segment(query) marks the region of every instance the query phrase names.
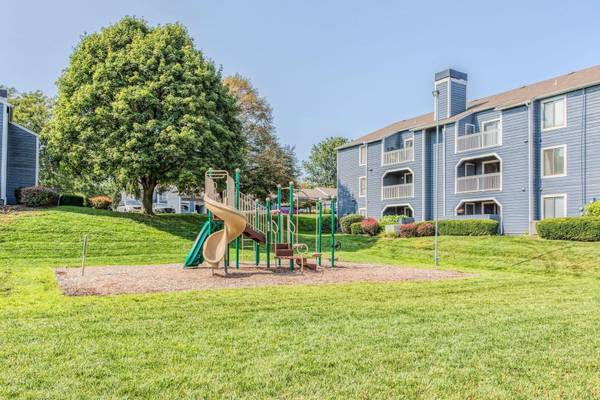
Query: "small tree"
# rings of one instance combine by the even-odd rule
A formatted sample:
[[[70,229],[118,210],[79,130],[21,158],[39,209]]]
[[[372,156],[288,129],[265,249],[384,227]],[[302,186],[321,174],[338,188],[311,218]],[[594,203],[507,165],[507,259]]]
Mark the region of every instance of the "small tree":
[[[312,146],[311,152],[308,160],[303,163],[304,169],[306,173],[306,178],[309,183],[315,186],[336,187],[337,161],[337,147],[341,146],[348,143],[348,139],[341,137],[330,137]]]
[[[203,183],[203,174],[209,167],[234,169],[244,153],[244,142],[237,117],[237,105],[222,83],[219,70],[196,49],[185,28],[179,24],[151,27],[143,20],[127,17],[116,24],[103,29],[99,32],[83,36],[70,58],[69,65],[58,81],[58,96],[50,128],[45,136],[49,150],[69,175],[84,175],[96,181],[115,181],[118,187],[142,187],[144,212],[152,215],[152,196],[157,185],[175,185],[180,191],[199,192]]]

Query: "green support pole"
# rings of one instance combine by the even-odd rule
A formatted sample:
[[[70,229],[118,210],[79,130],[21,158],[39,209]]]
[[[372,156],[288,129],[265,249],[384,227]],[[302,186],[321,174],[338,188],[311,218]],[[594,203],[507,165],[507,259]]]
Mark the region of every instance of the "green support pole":
[[[260,249],[258,241],[254,241],[255,259],[255,265],[258,266],[260,262]],[[255,200],[255,220],[258,228],[259,224],[259,217],[260,219],[259,208],[260,204],[258,200]]]
[[[293,208],[293,200],[294,202],[293,193],[293,189],[294,189],[292,180],[289,183],[289,208],[288,217],[290,224],[287,225],[290,226],[293,222],[293,217],[294,213]],[[293,248],[293,233],[290,228],[289,230],[288,228],[288,233],[289,243],[292,248]],[[294,260],[290,259],[289,263],[290,269],[293,273],[294,267]]]
[[[335,215],[336,201],[335,197],[332,197],[331,202],[331,238],[330,242],[331,258],[331,269],[335,268],[334,267],[335,255]]]
[[[322,201],[320,198],[317,203],[317,213],[318,211],[317,220],[317,248],[314,250],[319,254],[317,258],[317,266],[321,267],[322,262],[322,258],[321,254],[322,250]]]
[[[266,253],[266,260],[267,268],[270,269],[270,254],[271,242],[270,244],[271,236],[271,205],[270,198],[267,198],[266,201],[267,221],[266,223],[267,225],[265,229],[266,235],[265,241]]]
[[[225,275],[226,273],[227,275],[230,264],[230,248],[229,243],[227,243],[225,256],[224,263]],[[226,183],[226,193],[229,193],[229,181],[227,178]],[[224,230],[224,225],[223,228]]]
[[[235,174],[235,207],[238,211],[240,206],[239,204],[240,184],[240,169],[236,167]],[[240,238],[239,235],[235,240],[235,267],[237,271],[239,268]]]
[[[282,233],[281,235],[282,223],[281,204],[281,200],[282,192],[281,185],[277,185],[277,208],[278,212],[277,219],[277,228],[278,226],[277,235],[277,241],[276,245],[282,243]],[[277,258],[277,263],[278,267],[281,266],[281,260]]]

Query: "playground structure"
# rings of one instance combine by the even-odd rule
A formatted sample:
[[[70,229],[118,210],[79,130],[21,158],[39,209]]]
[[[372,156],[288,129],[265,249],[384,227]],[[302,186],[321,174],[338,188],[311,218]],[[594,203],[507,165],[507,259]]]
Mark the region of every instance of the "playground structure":
[[[240,191],[240,171],[236,169],[234,179],[227,171],[209,169],[205,174],[205,204],[208,211],[208,219],[202,227],[191,249],[184,260],[184,268],[193,268],[205,263],[214,270],[222,261],[226,274],[230,266],[230,244],[234,243],[235,269],[239,269],[240,259],[240,251],[245,237],[252,240],[256,267],[260,264],[261,246],[264,250],[267,269],[279,270],[284,262],[288,265],[290,272],[294,271],[295,266],[299,266],[301,271],[306,267],[316,270],[322,268],[323,252],[323,244],[322,229],[324,200],[318,199],[317,206],[314,252],[310,253],[308,244],[299,242],[298,231],[298,213],[294,211],[294,199],[298,210],[298,201],[295,195],[293,181],[285,189],[278,185],[275,209],[271,203],[271,198],[267,198],[264,203]],[[335,268],[335,251],[337,245],[335,239],[335,218],[336,198],[331,198],[330,203],[331,216],[330,220],[331,228],[329,247],[331,269]],[[287,213],[282,212],[283,191],[288,190],[287,197],[289,205]]]

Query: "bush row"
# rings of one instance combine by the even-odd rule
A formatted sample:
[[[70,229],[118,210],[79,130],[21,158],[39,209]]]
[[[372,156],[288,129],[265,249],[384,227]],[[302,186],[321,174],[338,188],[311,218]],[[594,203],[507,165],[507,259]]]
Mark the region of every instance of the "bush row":
[[[42,186],[33,186],[15,189],[15,197],[18,204],[22,204],[29,207],[50,207],[60,205],[83,207],[87,205],[100,209],[106,209],[110,207],[112,203],[111,198],[106,196],[96,196],[86,199],[84,195],[67,193],[59,194],[56,190]]]
[[[558,240],[587,241],[600,241],[600,217],[594,216],[584,216],[582,217],[576,217],[556,218],[544,219],[537,224],[537,231],[540,237],[545,239]]]

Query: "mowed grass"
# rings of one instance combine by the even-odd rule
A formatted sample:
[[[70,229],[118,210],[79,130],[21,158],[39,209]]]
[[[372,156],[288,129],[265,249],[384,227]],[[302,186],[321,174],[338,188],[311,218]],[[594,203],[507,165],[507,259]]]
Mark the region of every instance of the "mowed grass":
[[[57,288],[52,270],[57,266],[79,266],[82,234],[89,234],[89,264],[94,265],[181,262],[203,220],[196,216],[163,216],[151,218],[67,207],[0,218],[0,398],[303,398],[307,399],[388,398],[600,398],[600,297],[599,244],[554,242],[515,237],[475,238],[441,237],[442,268],[479,273],[479,278],[438,282],[367,284],[268,288],[92,297],[63,297]],[[431,267],[432,239],[397,240],[339,235],[343,247],[337,256],[346,261]],[[307,231],[300,240],[314,243]]]

